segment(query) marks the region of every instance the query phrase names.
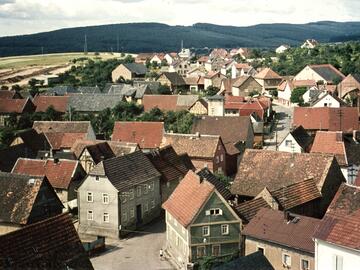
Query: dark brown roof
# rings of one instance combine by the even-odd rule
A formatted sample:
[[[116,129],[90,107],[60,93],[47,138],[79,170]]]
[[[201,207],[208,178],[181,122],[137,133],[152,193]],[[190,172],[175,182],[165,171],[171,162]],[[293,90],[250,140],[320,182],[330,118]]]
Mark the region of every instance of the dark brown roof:
[[[165,76],[171,83],[171,84],[175,86],[179,86],[186,85],[186,83],[182,76],[181,76],[176,72],[165,72],[160,76]]]
[[[312,178],[320,190],[331,166],[335,161],[333,156],[324,154],[292,153],[263,150],[257,150],[247,149],[244,154],[240,163],[237,174],[231,187],[231,193],[236,194],[254,197],[262,191],[266,186],[272,192],[286,186]]]
[[[300,125],[290,132],[290,133],[298,144],[304,149],[306,149],[312,142],[312,138],[301,125]]]
[[[193,220],[199,210],[204,204],[212,193],[215,191],[215,187],[211,183],[207,181],[201,181],[199,176],[192,171],[189,171],[183,180],[179,184],[175,190],[170,196],[168,200],[163,204],[163,208],[171,214],[180,224],[186,228]]]
[[[249,222],[257,213],[261,208],[267,208],[271,209],[271,206],[261,197],[260,197],[238,204],[235,208],[235,209],[238,214],[245,224]]]
[[[0,211],[0,221],[5,222],[17,224],[27,224],[28,220],[37,196],[43,183],[44,177],[35,177],[33,176],[16,174],[0,172],[0,200],[1,204]]]
[[[318,239],[337,245],[359,251],[360,249],[360,187],[351,186],[343,184],[339,189],[328,209],[326,214],[315,233],[314,238]]]
[[[248,135],[253,132],[250,117],[247,116],[243,117],[217,117],[203,116],[203,117],[195,119],[192,129],[192,133],[198,132],[201,134],[220,135],[228,154],[237,154],[241,151],[235,147],[240,142],[246,142],[248,139]]]
[[[281,211],[270,209],[262,208],[244,229],[243,234],[249,237],[272,243],[299,250],[304,252],[315,253],[315,246],[312,237],[314,232],[320,221],[319,219],[296,215],[297,219],[293,219],[290,222],[284,218],[284,213]]]
[[[246,256],[241,256],[236,259],[224,263],[224,262],[219,263],[219,265],[211,268],[211,269],[216,270],[275,270],[271,264],[261,251],[258,251],[253,253]]]
[[[0,99],[0,113],[4,114],[15,113],[20,114],[26,112],[32,112],[35,110],[35,106],[29,98],[25,99]]]
[[[69,215],[67,214],[62,214],[28,226],[16,231],[0,236],[0,269],[85,269],[93,269],[92,265],[85,251]]]
[[[0,99],[12,99],[16,97],[17,93],[16,91],[6,90],[0,90]],[[19,93],[18,95],[20,95]]]
[[[180,156],[176,154],[175,150],[170,145],[165,147],[164,147],[146,154],[149,159],[157,170],[161,173],[161,180],[166,183],[166,182],[177,181],[181,180],[186,175],[189,170],[196,170],[191,162],[191,167],[188,167],[188,164],[184,163]]]
[[[334,83],[335,80],[343,80],[345,77],[342,73],[333,66],[330,64],[323,64],[319,65],[309,65],[309,67],[319,75],[328,83]]]
[[[161,175],[142,151],[138,151],[122,156],[116,157],[109,159],[103,161],[97,164],[94,168],[89,174],[94,175],[106,176],[116,189],[119,191],[130,188],[141,183],[148,181],[155,177],[160,177]]]
[[[35,130],[33,129],[29,129],[24,131],[19,132],[16,136],[20,138],[27,147],[28,147],[35,153],[40,150],[50,150],[50,145],[46,137],[43,133],[39,133]]]
[[[233,196],[223,182],[221,182],[219,178],[214,175],[208,168],[204,168],[197,172],[197,173],[200,177],[214,185],[217,191],[222,195],[224,199],[229,200],[233,197]]]
[[[36,158],[37,154],[32,151],[29,147],[24,144],[19,144],[17,145],[11,146],[7,148],[0,150],[0,171],[9,172],[11,171],[18,158],[22,157],[25,158]]]
[[[104,160],[115,157],[115,155],[110,147],[107,142],[101,142],[103,143],[99,143],[92,145],[90,145],[85,148],[89,153],[95,163],[96,164],[103,160]]]

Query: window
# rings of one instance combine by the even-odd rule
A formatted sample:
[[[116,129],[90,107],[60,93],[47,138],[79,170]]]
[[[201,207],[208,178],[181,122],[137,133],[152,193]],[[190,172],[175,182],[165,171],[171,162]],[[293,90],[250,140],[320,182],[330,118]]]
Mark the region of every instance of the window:
[[[219,163],[219,156],[216,156],[215,159],[216,159],[216,163]]]
[[[144,205],[144,212],[148,212],[148,203],[147,201]]]
[[[305,259],[301,259],[300,262],[301,265],[300,266],[301,268],[299,269],[304,270],[308,270],[310,269],[310,265],[309,261]]]
[[[103,216],[103,222],[108,223],[109,223],[109,213],[104,213]]]
[[[132,209],[134,208],[130,209],[130,218],[134,218],[134,209]]]
[[[137,189],[137,196],[140,197],[141,195],[141,190],[142,190],[141,186],[138,186]]]
[[[151,207],[152,209],[155,208],[155,200],[152,200],[151,203]]]
[[[220,159],[222,163],[224,159],[224,158],[223,154],[221,154]]]
[[[212,255],[215,256],[220,256],[221,252],[220,254],[220,245],[213,245],[212,248]]]
[[[146,183],[144,186],[144,194],[147,194],[148,192],[148,186]]]
[[[285,143],[286,148],[287,147],[291,147],[292,143],[292,140],[286,140]]]
[[[210,234],[210,227],[208,226],[203,226],[202,229],[202,235],[205,236],[209,236]]]
[[[205,212],[206,216],[212,215],[213,216],[215,216],[222,215],[223,214],[221,209],[219,208],[215,208],[213,209],[208,210]]]
[[[92,210],[88,210],[87,213],[87,220],[93,220],[93,211]]]
[[[333,269],[336,270],[343,270],[343,260],[342,256],[336,255],[334,255],[333,258]]]
[[[125,193],[121,193],[121,198],[120,198],[122,203],[126,203],[127,199],[127,194]]]
[[[104,194],[103,192],[102,197],[103,204],[109,204],[109,195],[105,193]]]
[[[206,250],[205,246],[198,246],[197,249],[197,256],[198,258],[203,257],[206,255]]]
[[[257,251],[260,251],[264,256],[265,252],[265,251],[263,247],[257,247]]]
[[[291,259],[290,255],[286,254],[283,254],[282,259],[283,265],[287,267],[291,267]]]
[[[93,192],[87,192],[87,202],[93,202]]]
[[[100,181],[99,176],[95,176],[95,181],[98,182]]]
[[[150,184],[150,190],[153,191],[154,191],[154,182],[153,180]]]
[[[221,231],[222,235],[228,235],[229,233],[229,225],[228,224],[225,224],[221,225]]]
[[[122,215],[122,221],[125,222],[127,221],[127,214],[125,211]]]
[[[131,200],[135,199],[134,198],[134,189],[130,189],[129,194],[130,201]]]

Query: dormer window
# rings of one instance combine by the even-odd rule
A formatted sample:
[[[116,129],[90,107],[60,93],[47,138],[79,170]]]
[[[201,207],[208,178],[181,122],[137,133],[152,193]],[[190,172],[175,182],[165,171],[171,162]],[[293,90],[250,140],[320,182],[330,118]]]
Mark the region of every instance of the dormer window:
[[[207,215],[205,216],[218,216],[223,214],[223,213],[222,209],[218,208],[214,208],[212,209],[206,210],[205,214]]]

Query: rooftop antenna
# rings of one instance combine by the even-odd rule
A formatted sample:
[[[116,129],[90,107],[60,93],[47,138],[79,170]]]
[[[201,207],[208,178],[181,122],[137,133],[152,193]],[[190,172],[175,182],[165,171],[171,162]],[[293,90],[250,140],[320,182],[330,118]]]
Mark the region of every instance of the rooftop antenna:
[[[84,42],[84,54],[87,54],[88,52],[87,40],[87,36],[85,33]]]

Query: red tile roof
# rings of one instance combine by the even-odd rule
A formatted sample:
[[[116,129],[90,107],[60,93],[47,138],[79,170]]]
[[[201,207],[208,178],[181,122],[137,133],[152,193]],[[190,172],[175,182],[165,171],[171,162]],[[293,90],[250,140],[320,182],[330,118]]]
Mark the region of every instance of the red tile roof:
[[[55,163],[54,160],[40,160],[19,158],[14,166],[12,172],[14,173],[31,175],[36,176],[46,176],[49,181],[54,188],[67,189],[73,179],[75,171],[79,165],[78,161],[66,160],[59,160],[59,162]]]
[[[44,134],[48,140],[52,148],[56,150],[61,149],[70,149],[76,141],[82,139],[86,139],[87,135],[87,133],[72,133],[58,132],[54,132],[52,133],[44,133]]]
[[[143,100],[144,111],[146,111],[147,112],[156,107],[163,111],[176,111],[177,109],[177,96],[175,95],[144,95]]]
[[[343,184],[339,189],[328,209],[327,213],[321,222],[318,228],[314,234],[314,238],[347,248],[354,249],[358,251],[360,250],[360,187],[351,186]]]
[[[294,107],[294,114],[293,125],[296,126],[302,125],[306,130],[323,130],[336,131],[351,132],[359,129],[359,118],[357,108],[344,107],[342,108],[334,108],[324,107],[320,108],[298,107]],[[340,122],[340,110],[342,115]],[[341,128],[339,127],[341,122]]]
[[[241,203],[234,207],[236,211],[243,221],[244,223],[248,223],[257,213],[261,208],[269,208],[270,210],[271,206],[261,197],[260,197]]]
[[[36,112],[45,112],[52,105],[54,109],[59,112],[65,113],[68,109],[69,100],[69,96],[36,96],[33,101],[36,107]]]
[[[116,122],[114,128],[112,137],[112,141],[117,141],[130,142],[139,144],[140,148],[156,148],[160,147],[163,138],[164,132],[164,122]]]
[[[254,76],[255,78],[262,79],[282,79],[282,77],[274,71],[273,70],[269,68],[266,68],[264,69]]]
[[[88,270],[93,269],[91,262],[86,254],[69,214],[63,214],[29,225],[23,228],[4,235],[0,236],[0,269],[79,269]]]
[[[343,135],[341,131],[317,131],[316,134],[311,150],[312,153],[321,153],[334,154],[340,166],[347,166],[347,162],[345,145],[343,139]]]
[[[5,98],[7,99],[0,99],[0,113],[16,113],[20,114],[23,113],[28,102],[32,103],[31,102],[29,99],[11,99]]]
[[[245,228],[243,231],[244,236],[257,239],[279,245],[315,254],[315,246],[312,237],[314,232],[320,221],[319,219],[312,218],[304,216],[296,215],[298,219],[295,223],[295,220],[289,222],[284,219],[284,213],[280,211],[264,208],[262,208]]]
[[[0,99],[13,99],[14,96],[16,92],[15,91],[5,90],[0,90]]]
[[[215,191],[215,187],[207,181],[201,181],[199,176],[195,173],[193,171],[189,171],[166,202],[163,204],[163,208],[171,214],[180,224],[186,228],[192,221],[200,209],[204,204],[212,193]]]

